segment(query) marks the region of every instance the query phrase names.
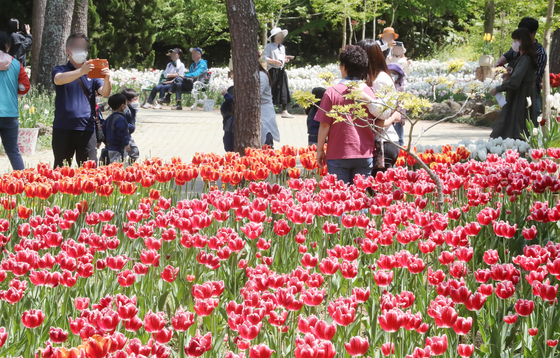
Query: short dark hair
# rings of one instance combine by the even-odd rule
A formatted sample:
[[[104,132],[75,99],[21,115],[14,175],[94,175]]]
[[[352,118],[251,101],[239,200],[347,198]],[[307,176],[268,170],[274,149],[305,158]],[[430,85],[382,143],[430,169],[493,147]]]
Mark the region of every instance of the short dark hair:
[[[121,93],[125,96],[128,101],[130,101],[136,97],[139,97],[139,95],[137,91],[131,88],[125,88]]]
[[[13,18],[11,18],[8,22],[8,31],[12,33],[17,31],[19,26],[19,22],[17,19]]]
[[[89,39],[86,34],[82,33],[72,33],[67,39],[66,43],[66,47],[69,47],[69,44],[75,39],[84,39],[87,43],[88,45],[88,47],[90,42]]]
[[[532,34],[537,32],[539,27],[539,21],[531,17],[525,17],[523,18],[522,18],[518,26],[518,28],[526,28]]]
[[[348,76],[355,77],[362,79],[366,78],[366,73],[368,66],[368,57],[365,51],[361,48],[357,46],[353,45],[348,45],[342,49],[339,55],[340,64],[344,65],[347,72]]]
[[[120,92],[109,97],[108,102],[108,103],[111,108],[111,109],[115,111],[122,107],[122,105],[126,104],[127,100],[126,96]]]
[[[520,51],[525,55],[530,57],[535,67],[538,67],[538,62],[535,48],[530,35],[530,31],[526,28],[521,27],[513,31],[512,36],[511,36],[513,40],[520,40],[521,42],[520,47]]]
[[[10,45],[10,37],[6,32],[2,31],[0,31],[0,51],[6,52],[7,54],[8,50],[8,46]]]

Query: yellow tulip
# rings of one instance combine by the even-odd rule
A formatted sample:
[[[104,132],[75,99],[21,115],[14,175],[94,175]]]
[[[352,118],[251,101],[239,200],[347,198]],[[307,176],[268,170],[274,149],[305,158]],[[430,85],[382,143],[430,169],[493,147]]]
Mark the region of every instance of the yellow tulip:
[[[35,113],[36,110],[34,106],[32,106],[29,110],[29,111],[31,114]]]

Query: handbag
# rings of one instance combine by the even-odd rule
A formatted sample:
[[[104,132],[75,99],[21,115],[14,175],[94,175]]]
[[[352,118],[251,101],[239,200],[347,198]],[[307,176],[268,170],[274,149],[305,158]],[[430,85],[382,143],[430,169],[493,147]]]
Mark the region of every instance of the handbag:
[[[95,101],[92,95],[86,87],[84,82],[83,77],[80,77],[78,81],[79,84],[90,105],[91,114],[92,114],[94,122],[94,126],[96,135],[97,143],[101,143],[105,142],[105,137],[101,127],[101,125],[97,111]]]

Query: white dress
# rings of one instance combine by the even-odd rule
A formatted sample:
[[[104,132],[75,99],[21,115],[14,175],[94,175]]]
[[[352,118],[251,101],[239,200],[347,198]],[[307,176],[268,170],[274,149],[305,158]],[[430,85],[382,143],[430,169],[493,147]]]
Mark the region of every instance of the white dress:
[[[280,141],[280,136],[277,124],[276,118],[276,114],[273,103],[272,96],[271,88],[267,74],[262,71],[259,71],[260,76],[261,112],[262,143],[263,145],[266,140],[267,133],[271,133],[274,141]]]

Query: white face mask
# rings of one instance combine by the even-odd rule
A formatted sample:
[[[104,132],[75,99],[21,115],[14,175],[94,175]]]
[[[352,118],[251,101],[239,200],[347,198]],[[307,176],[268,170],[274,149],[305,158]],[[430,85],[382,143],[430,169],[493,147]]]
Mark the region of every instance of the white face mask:
[[[512,50],[515,52],[519,52],[520,50],[520,45],[519,41],[514,41],[511,46]]]
[[[77,50],[76,52],[72,51],[72,58],[74,62],[81,64],[86,62],[87,58],[88,52],[83,50]]]
[[[134,109],[138,109],[139,105],[139,103],[137,102],[134,102],[130,103],[130,106]]]
[[[398,81],[399,77],[398,75],[392,74],[391,76],[394,82],[396,83]]]

